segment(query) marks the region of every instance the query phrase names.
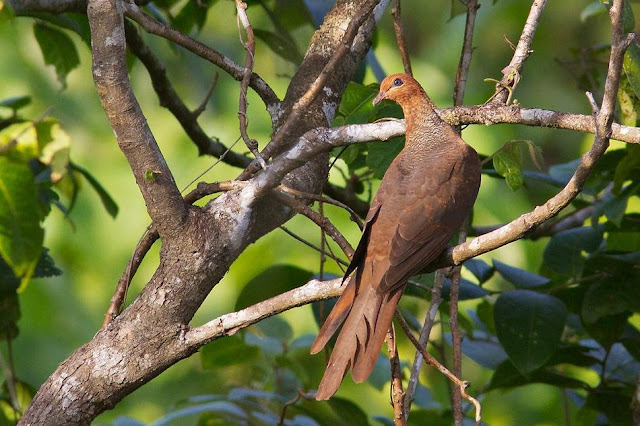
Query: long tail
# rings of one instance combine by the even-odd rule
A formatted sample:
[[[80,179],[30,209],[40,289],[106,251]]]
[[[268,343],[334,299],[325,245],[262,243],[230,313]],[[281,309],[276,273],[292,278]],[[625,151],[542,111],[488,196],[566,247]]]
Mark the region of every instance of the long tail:
[[[347,371],[351,368],[354,381],[359,382],[365,381],[373,370],[385,337],[391,323],[395,309],[402,294],[404,286],[390,293],[380,294],[374,290],[371,285],[355,285],[353,277],[326,322],[312,347],[312,353],[318,352],[326,343],[342,321],[346,317],[316,395],[316,400],[325,400],[330,398],[338,389]]]

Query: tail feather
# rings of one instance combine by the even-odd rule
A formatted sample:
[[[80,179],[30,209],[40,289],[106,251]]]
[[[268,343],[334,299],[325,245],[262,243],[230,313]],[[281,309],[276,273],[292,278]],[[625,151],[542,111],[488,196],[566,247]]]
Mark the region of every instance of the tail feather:
[[[367,379],[373,369],[397,304],[402,293],[401,289],[391,294],[379,294],[370,286],[361,286],[353,301],[353,305],[348,313],[342,329],[339,335],[322,380],[318,388],[316,399],[321,400],[329,399],[338,389],[347,371],[353,367],[352,376],[356,382],[361,382]]]
[[[338,328],[343,322],[350,311],[353,304],[356,293],[355,276],[349,279],[346,287],[326,319],[310,349],[311,354],[315,354],[322,350]]]

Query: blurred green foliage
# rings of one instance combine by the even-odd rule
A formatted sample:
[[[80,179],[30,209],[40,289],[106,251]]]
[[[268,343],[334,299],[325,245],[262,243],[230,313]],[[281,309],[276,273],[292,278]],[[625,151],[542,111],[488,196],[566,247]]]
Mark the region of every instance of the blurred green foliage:
[[[114,139],[92,84],[87,17],[77,14],[14,17],[7,3],[0,1],[0,183],[12,190],[0,192],[0,327],[5,381],[13,370],[18,380],[0,390],[0,425],[14,423],[13,399],[23,408],[35,391],[61,361],[96,332],[117,281],[149,220],[132,175]],[[461,324],[465,330],[463,377],[473,383],[469,393],[481,396],[484,422],[494,425],[560,424],[567,415],[573,424],[629,424],[629,399],[640,371],[639,295],[640,205],[638,201],[640,149],[614,142],[572,208],[594,207],[592,216],[584,226],[534,241],[519,241],[465,263],[461,292]],[[316,387],[323,372],[324,356],[307,354],[318,323],[330,308],[330,302],[295,309],[205,346],[198,356],[179,363],[99,417],[95,424],[275,424],[285,403],[300,396],[287,410],[288,424],[389,424],[391,412],[388,402],[388,363],[381,357],[369,384],[355,385],[348,377],[336,397],[325,404],[307,400],[304,393]],[[588,147],[593,137],[556,129],[504,126],[469,126],[462,135],[484,158],[493,157],[493,170],[487,162],[473,224],[505,223],[548,199],[574,172],[578,155]],[[601,96],[609,41],[607,9],[598,1],[576,0],[548,3],[514,97],[522,106],[591,114],[584,89]],[[192,324],[198,324],[304,283],[321,268],[318,253],[276,230],[248,248],[202,306]],[[438,106],[449,106],[464,26],[460,1],[404,0],[402,16],[415,74]],[[325,2],[294,0],[247,1],[257,39],[256,70],[281,97],[304,54]],[[516,43],[530,7],[530,1],[480,1],[466,104],[482,104],[495,90],[484,78],[498,78],[513,53],[504,38]],[[228,0],[190,1],[159,0],[146,5],[147,12],[242,62],[245,54],[238,38],[234,3]],[[132,60],[131,81],[151,127],[180,187],[186,186],[216,160],[197,156],[197,150],[167,110],[160,108],[144,67]],[[331,172],[332,183],[354,184],[363,200],[369,198],[403,140],[347,147]],[[147,34],[144,39],[163,61],[173,85],[189,106],[199,106],[216,71],[206,62]],[[402,115],[392,104],[370,105],[377,90],[370,66],[349,85],[333,124],[343,125]],[[239,137],[237,118],[238,84],[223,75],[200,121],[207,132],[229,146]],[[422,371],[411,424],[451,424],[446,380],[434,370]],[[640,96],[639,49],[634,45],[626,54],[620,93],[619,122],[635,127]],[[375,55],[386,74],[402,70],[390,16],[385,16],[376,34]],[[264,145],[271,131],[269,117],[255,93],[249,93],[250,135]],[[425,314],[427,291],[413,286],[400,305],[415,323]],[[324,211],[354,245],[360,232],[342,211],[327,205]],[[146,257],[129,293],[136,294],[154,271],[157,247]],[[319,244],[319,230],[298,216],[286,225],[298,235]],[[220,163],[203,177],[208,181],[232,179],[239,171]],[[444,324],[431,338],[446,357],[451,338]],[[400,353],[405,363],[414,356],[409,343],[399,337]],[[635,2],[626,4],[626,27],[633,30]],[[340,275],[340,268],[327,262],[323,277]],[[446,302],[440,311],[443,325],[448,316]],[[429,288],[431,275],[416,279]],[[443,296],[448,300],[449,282]]]

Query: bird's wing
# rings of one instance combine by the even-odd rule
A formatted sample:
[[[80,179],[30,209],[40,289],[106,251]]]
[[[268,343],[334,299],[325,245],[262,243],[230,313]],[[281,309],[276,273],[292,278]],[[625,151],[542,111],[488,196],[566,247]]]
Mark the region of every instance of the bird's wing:
[[[390,291],[404,284],[409,277],[435,260],[445,248],[466,217],[476,197],[479,181],[468,181],[464,155],[459,155],[451,161],[434,161],[427,172],[420,176],[421,180],[414,185],[415,191],[404,198],[409,201],[398,215],[394,234],[390,241],[389,257],[390,267],[378,286],[378,291],[383,292]]]

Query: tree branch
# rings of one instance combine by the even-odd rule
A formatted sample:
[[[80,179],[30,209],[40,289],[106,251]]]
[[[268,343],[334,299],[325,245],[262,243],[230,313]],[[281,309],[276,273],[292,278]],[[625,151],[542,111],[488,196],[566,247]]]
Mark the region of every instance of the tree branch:
[[[496,91],[492,97],[491,103],[503,104],[508,103],[512,92],[519,81],[524,62],[533,51],[530,48],[538,25],[547,0],[534,0],[517,46],[511,61],[509,65],[502,70],[503,78],[496,87]]]
[[[177,233],[186,218],[188,209],[182,198],[171,173],[160,151],[130,86],[125,57],[126,48],[124,26],[124,20],[120,6],[123,3],[115,0],[96,0],[89,3],[88,14],[91,30],[93,54],[93,76],[101,101],[121,149],[129,163],[147,206],[147,210],[160,235],[169,235]]]
[[[162,63],[147,46],[132,22],[126,21],[125,26],[127,43],[130,50],[142,63],[148,71],[154,89],[162,106],[166,107],[176,118],[184,130],[197,147],[200,155],[205,154],[220,158],[224,155],[224,162],[232,166],[244,168],[251,162],[250,158],[232,151],[227,152],[227,147],[218,141],[209,137],[198,123],[198,113],[190,111],[178,95],[167,76],[165,67]]]
[[[237,81],[241,81],[245,74],[246,69],[242,67],[220,53],[198,41],[166,25],[155,20],[142,12],[136,4],[132,2],[122,2],[126,16],[132,19],[148,32],[160,36],[181,46],[195,54],[207,60],[227,73]],[[252,72],[249,86],[261,97],[271,115],[278,109],[280,102],[277,96],[265,81],[256,74]]]

